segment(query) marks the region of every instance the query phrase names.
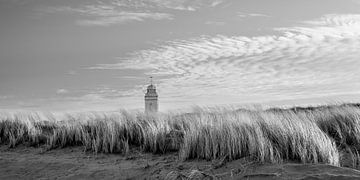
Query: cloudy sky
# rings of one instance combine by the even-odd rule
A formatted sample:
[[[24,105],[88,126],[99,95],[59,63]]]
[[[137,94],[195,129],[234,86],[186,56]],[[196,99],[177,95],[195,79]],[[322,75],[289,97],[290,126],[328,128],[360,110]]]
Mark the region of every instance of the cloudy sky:
[[[221,0],[60,0],[0,0],[0,109],[21,109],[63,111],[106,110],[143,108],[143,92],[149,76],[153,76],[159,92],[160,110],[164,111],[196,105],[244,104],[253,103],[292,104],[317,103],[344,101],[360,101],[360,0],[354,0]]]

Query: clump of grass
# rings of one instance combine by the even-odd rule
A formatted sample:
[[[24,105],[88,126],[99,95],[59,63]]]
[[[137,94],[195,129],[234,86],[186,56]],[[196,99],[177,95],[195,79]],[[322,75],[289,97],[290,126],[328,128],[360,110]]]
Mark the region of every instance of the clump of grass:
[[[59,122],[54,130],[52,135],[50,135],[48,143],[50,148],[63,147],[74,145],[83,145],[86,150],[94,151],[96,153],[127,153],[131,146],[139,147],[144,151],[156,153],[165,153],[169,151],[177,151],[180,146],[181,136],[177,133],[174,122],[169,119],[169,116],[161,116],[138,114],[131,114],[125,111],[120,112],[106,113],[90,113],[78,115],[66,115],[69,120],[61,123]]]
[[[30,145],[35,146],[46,141],[42,131],[42,126],[48,119],[51,115],[42,114],[35,112],[27,113],[19,112],[14,114],[6,113],[1,113],[0,122],[0,143],[7,144],[11,149],[19,144],[26,143]]]
[[[339,106],[335,107],[326,107],[309,112],[306,114],[309,119],[313,119],[323,131],[335,140],[337,144],[341,146],[346,145],[354,146],[355,147],[360,148],[360,108],[352,106]]]
[[[220,109],[211,109],[197,108],[191,113],[146,114],[135,112],[122,111],[118,112],[95,112],[66,114],[62,116],[56,116],[52,114],[28,112],[0,112],[0,144],[6,144],[10,147],[15,147],[20,144],[36,146],[45,146],[49,149],[73,146],[83,146],[85,151],[91,151],[97,153],[127,153],[133,147],[138,148],[145,152],[160,153],[165,153],[173,151],[178,152],[181,159],[205,159],[209,160],[224,158],[228,161],[245,157],[262,162],[270,162],[277,163],[285,161],[295,161],[303,163],[322,163],[338,165],[341,157],[339,152],[345,151],[352,155],[354,166],[359,164],[360,138],[360,107],[353,105],[337,105],[307,108],[277,109],[263,110],[259,109],[251,110],[238,110],[230,108]]]
[[[292,112],[285,111],[281,113],[260,113],[261,116],[260,125],[267,139],[269,140],[273,147],[273,152],[277,152],[275,158],[280,156],[280,160],[297,160],[303,163],[324,163],[336,165],[339,165],[339,153],[336,145],[334,141],[318,127],[316,123],[308,119],[303,118]]]
[[[303,116],[316,122],[319,128],[336,142],[339,150],[346,153],[350,155],[353,162],[353,167],[359,166],[359,162],[360,160],[359,156],[360,148],[360,110],[359,106],[349,105],[341,105],[337,106],[330,106],[318,108],[311,111],[301,113]]]
[[[338,165],[339,161],[339,155],[335,143],[325,134],[319,129],[315,123],[305,119],[301,119],[293,113],[254,112],[243,112],[241,113],[232,111],[223,113],[219,112],[202,113],[194,114],[192,118],[194,120],[190,130],[185,133],[184,142],[180,155],[185,159],[191,158],[214,159],[226,156],[231,160],[246,157],[250,157],[261,162],[280,162],[284,160],[295,160],[304,163],[326,163]]]
[[[69,121],[60,123],[59,122],[57,126],[53,131],[49,138],[48,144],[50,148],[63,147],[69,146],[80,145],[84,146],[84,151],[90,150],[96,153],[102,152],[103,153],[124,153],[128,152],[129,148],[129,140],[135,142],[132,137],[133,131],[129,126],[132,123],[126,123],[126,119],[123,118],[120,113],[107,114],[105,113],[89,113],[87,114],[82,114],[78,116],[71,115],[67,115],[68,119],[71,119],[71,124]]]

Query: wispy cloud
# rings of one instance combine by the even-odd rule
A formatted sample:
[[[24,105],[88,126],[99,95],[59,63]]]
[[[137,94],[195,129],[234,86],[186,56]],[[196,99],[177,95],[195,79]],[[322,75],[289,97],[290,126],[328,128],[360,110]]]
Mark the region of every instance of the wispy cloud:
[[[257,13],[249,13],[239,12],[238,11],[237,16],[242,18],[251,17],[271,17],[269,15]]]
[[[70,6],[48,7],[44,9],[41,9],[41,11],[49,13],[63,12],[70,13],[75,13],[84,16],[84,18],[75,21],[78,25],[93,26],[108,26],[116,24],[121,24],[129,22],[151,20],[170,20],[174,19],[173,14],[166,13],[170,10],[193,11],[205,7],[215,7],[221,4],[224,0],[212,0],[208,1],[202,0],[179,0],[175,1],[161,0],[134,0],[130,1],[126,0],[121,0],[103,1],[99,0],[94,4],[75,7]]]
[[[225,22],[219,21],[206,21],[205,24],[208,25],[222,26],[226,24]]]
[[[64,74],[69,75],[77,75],[78,73],[76,71],[72,70],[69,71]]]
[[[92,96],[104,98],[112,98],[110,99],[117,98],[130,97],[135,96],[139,94],[142,94],[142,87],[138,86],[133,89],[127,90],[120,90],[116,88],[104,87],[100,87],[91,91],[87,93],[87,95]]]
[[[218,35],[214,37],[204,36],[193,39],[172,41],[151,49],[134,52],[127,57],[121,58],[119,63],[113,64],[100,64],[89,69],[150,69],[149,74],[172,75],[159,81],[159,85],[163,96],[170,97],[196,98],[205,100],[208,98],[224,100],[224,102],[257,99],[265,100],[318,97],[326,95],[331,95],[351,93],[359,93],[355,89],[360,89],[360,74],[358,70],[360,53],[360,15],[353,14],[343,15],[332,14],[315,20],[300,23],[297,27],[280,28],[276,29],[282,35],[273,35],[253,37],[237,36],[226,36]]]
[[[212,7],[215,7],[223,3],[225,1],[221,0],[214,0],[211,4]]]
[[[117,24],[122,24],[127,22],[138,21],[144,21],[145,19],[162,20],[166,19],[169,20],[173,20],[172,15],[164,13],[138,13],[126,12],[122,12],[118,14],[113,16],[109,16],[88,20],[79,20],[78,19],[77,24],[81,25],[90,26],[107,26]]]
[[[56,91],[57,92],[55,93],[60,95],[69,93],[70,92],[66,89],[59,89]]]
[[[49,12],[65,12],[76,13],[81,15],[85,17],[85,19],[81,19],[76,21],[77,25],[94,26],[107,26],[117,24],[121,24],[134,21],[143,21],[147,19],[159,20],[163,20],[165,19],[170,20],[173,18],[171,14],[154,12],[131,12],[122,10],[117,7],[113,5],[85,5],[87,6],[77,8],[73,8],[68,6],[47,8],[46,11]]]
[[[6,100],[14,97],[15,96],[4,95],[0,95],[0,100]]]
[[[126,0],[114,0],[112,4],[122,7],[131,8],[142,9],[146,8],[147,9],[170,9],[184,11],[195,11],[201,8],[208,7],[215,7],[220,5],[225,1],[223,0],[130,0],[132,1]]]

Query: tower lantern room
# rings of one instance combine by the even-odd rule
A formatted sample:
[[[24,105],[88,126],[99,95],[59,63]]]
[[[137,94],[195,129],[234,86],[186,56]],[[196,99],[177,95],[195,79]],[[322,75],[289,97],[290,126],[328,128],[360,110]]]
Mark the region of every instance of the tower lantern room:
[[[150,81],[151,81],[149,86],[147,86],[147,89],[145,95],[145,113],[154,113],[158,112],[158,94],[157,94],[155,85],[153,85],[152,78],[153,77],[150,77]]]

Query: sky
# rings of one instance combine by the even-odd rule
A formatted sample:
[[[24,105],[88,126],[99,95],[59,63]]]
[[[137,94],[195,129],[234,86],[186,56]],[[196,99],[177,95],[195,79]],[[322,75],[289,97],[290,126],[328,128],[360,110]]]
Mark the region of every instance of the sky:
[[[149,82],[149,77],[153,75],[159,96],[159,107],[161,111],[184,108],[196,105],[205,106],[247,104],[266,104],[287,105],[316,104],[338,102],[360,102],[360,0],[181,0],[4,0],[0,0],[0,109],[17,109],[55,111],[81,111],[94,110],[98,111],[124,109],[144,109],[144,91]]]

